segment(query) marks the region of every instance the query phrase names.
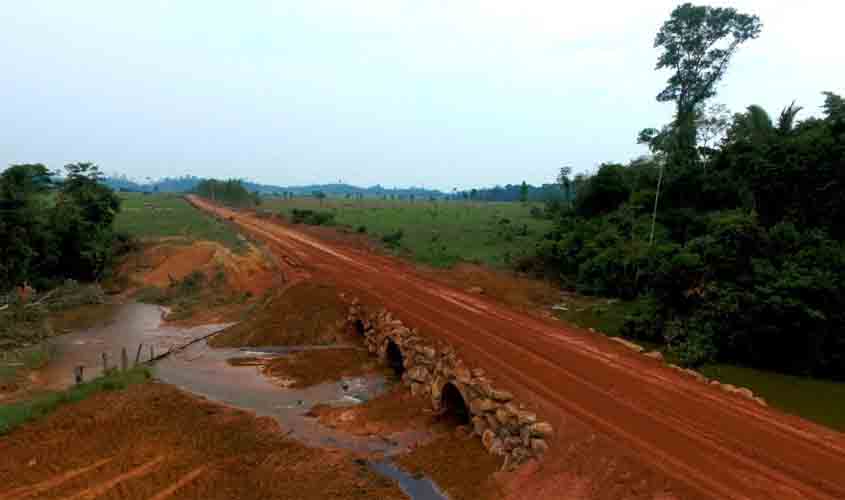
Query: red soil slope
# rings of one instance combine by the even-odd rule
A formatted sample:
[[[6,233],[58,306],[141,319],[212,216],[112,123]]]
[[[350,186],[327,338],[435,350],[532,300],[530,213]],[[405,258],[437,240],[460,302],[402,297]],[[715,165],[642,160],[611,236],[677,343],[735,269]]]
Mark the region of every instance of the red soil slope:
[[[364,302],[383,305],[409,325],[453,344],[467,361],[488,371],[499,385],[504,386],[555,426],[556,434],[543,464],[519,472],[512,480],[511,498],[708,498],[715,499],[776,498],[845,499],[845,436],[704,384],[598,336],[563,326],[558,322],[524,314],[480,296],[469,294],[417,272],[413,266],[395,259],[349,248],[337,243],[325,243],[296,230],[193,198],[194,205],[232,220],[244,230],[266,241],[282,259],[361,297]]]

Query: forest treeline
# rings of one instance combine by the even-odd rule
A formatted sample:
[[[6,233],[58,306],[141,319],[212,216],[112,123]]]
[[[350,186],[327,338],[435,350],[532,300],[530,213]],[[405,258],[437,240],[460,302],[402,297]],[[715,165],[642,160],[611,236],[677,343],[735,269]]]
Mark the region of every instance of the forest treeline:
[[[0,293],[27,283],[38,289],[51,288],[65,279],[89,281],[101,278],[108,270],[114,256],[129,244],[129,238],[115,233],[113,221],[120,208],[120,199],[112,190],[101,183],[102,175],[98,167],[90,163],[66,164],[64,177],[58,177],[41,164],[12,165],[0,174]]]
[[[260,195],[256,192],[251,192],[244,186],[243,181],[235,179],[226,180],[204,179],[195,186],[193,192],[210,200],[233,207],[240,208],[249,208],[257,206],[261,204],[261,200]]]
[[[544,267],[558,273],[563,281],[582,292],[639,300],[639,311],[628,317],[623,334],[634,338],[663,343],[687,365],[724,361],[796,374],[845,379],[845,137],[845,100],[833,93],[825,93],[822,116],[800,118],[802,109],[793,104],[774,117],[755,104],[733,117],[708,104],[734,50],[760,33],[759,19],[732,10],[684,5],[677,8],[658,34],[655,45],[663,51],[657,66],[674,71],[658,100],[676,103],[675,120],[661,129],[645,129],[639,137],[654,153],[625,165],[604,163],[594,175],[578,177],[579,189],[572,203],[551,203],[557,229],[541,243],[537,254]],[[561,189],[568,189],[575,181],[565,169],[559,177]]]

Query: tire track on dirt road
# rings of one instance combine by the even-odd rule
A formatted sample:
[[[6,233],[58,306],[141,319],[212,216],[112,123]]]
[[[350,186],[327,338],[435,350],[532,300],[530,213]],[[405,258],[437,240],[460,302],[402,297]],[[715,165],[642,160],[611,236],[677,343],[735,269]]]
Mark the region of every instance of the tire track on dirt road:
[[[845,498],[845,484],[841,475],[845,467],[845,440],[842,435],[739,399],[666,368],[605,339],[596,338],[465,293],[414,272],[412,267],[387,257],[367,254],[318,241],[291,229],[195,200],[197,206],[233,220],[252,234],[273,242],[280,252],[293,252],[318,276],[330,277],[346,291],[356,290],[371,296],[409,324],[452,343],[467,359],[476,362],[523,400],[537,400],[546,419],[560,422],[571,416],[614,442],[627,453],[704,498]]]

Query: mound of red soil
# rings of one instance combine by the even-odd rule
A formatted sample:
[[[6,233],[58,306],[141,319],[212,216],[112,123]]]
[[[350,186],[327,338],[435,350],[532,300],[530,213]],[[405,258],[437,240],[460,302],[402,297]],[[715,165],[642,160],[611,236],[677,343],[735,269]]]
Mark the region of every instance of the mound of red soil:
[[[154,383],[130,387],[126,391],[102,393],[80,403],[66,406],[42,420],[21,427],[0,441],[0,498],[104,498],[130,500],[262,498],[267,499],[399,499],[405,497],[392,482],[376,475],[350,453],[338,450],[311,449],[283,436],[274,421],[194,398],[170,386]]]
[[[346,326],[347,306],[340,300],[336,288],[309,281],[302,281],[275,293],[240,323],[229,328],[212,339],[210,344],[215,347],[223,347],[313,345],[324,345],[347,341],[352,337]]]

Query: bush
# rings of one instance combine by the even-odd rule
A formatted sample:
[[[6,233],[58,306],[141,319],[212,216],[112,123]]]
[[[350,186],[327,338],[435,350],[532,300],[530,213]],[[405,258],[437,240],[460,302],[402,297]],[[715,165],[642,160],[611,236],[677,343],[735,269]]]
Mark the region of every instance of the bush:
[[[395,249],[399,247],[404,236],[404,232],[401,228],[396,231],[385,235],[382,238],[383,243],[391,249]]]
[[[291,222],[295,224],[303,224],[320,226],[327,225],[334,225],[335,219],[335,214],[332,212],[318,211],[307,209],[297,209],[295,208],[291,210]]]

